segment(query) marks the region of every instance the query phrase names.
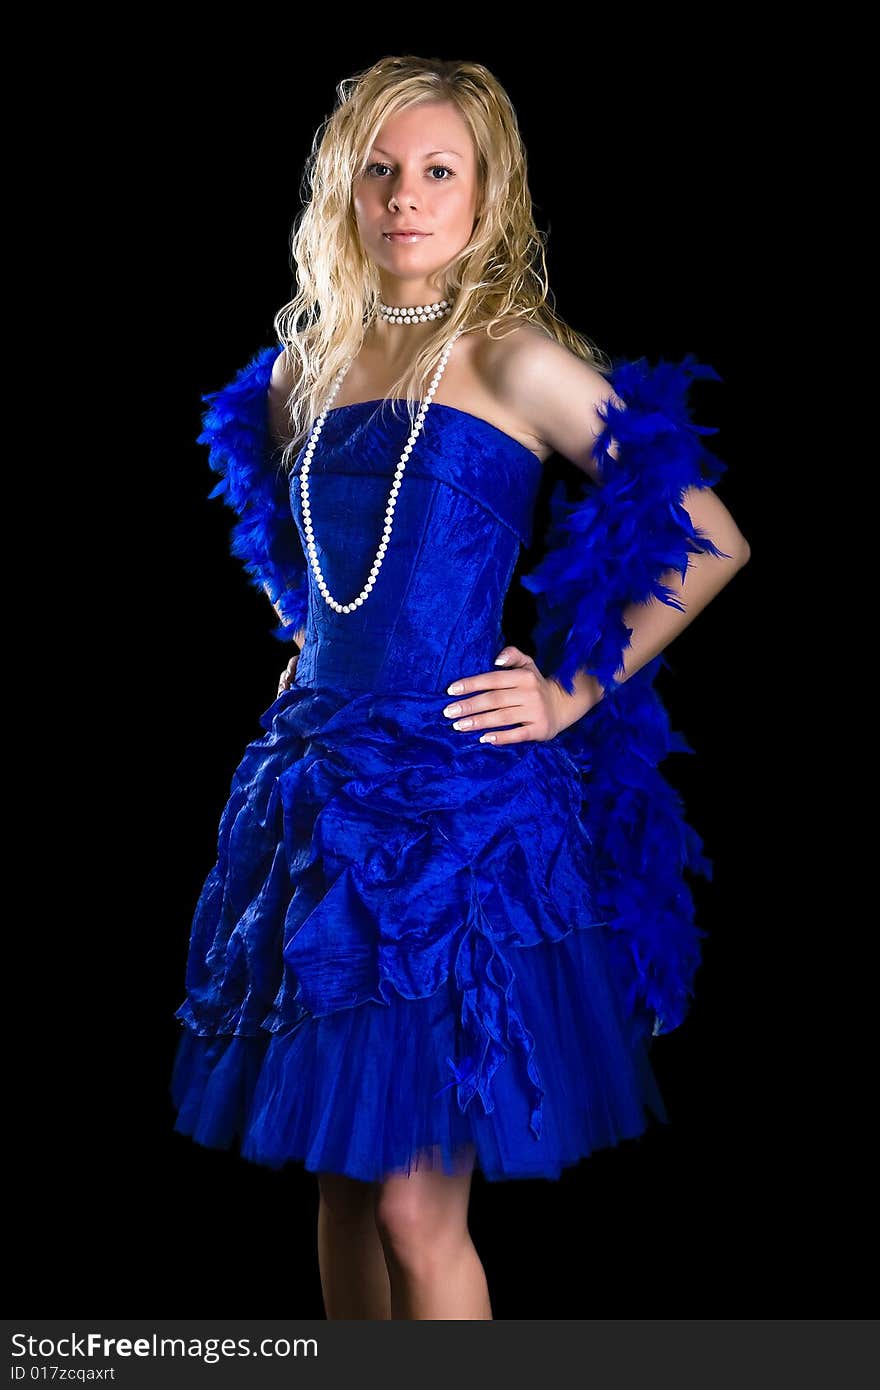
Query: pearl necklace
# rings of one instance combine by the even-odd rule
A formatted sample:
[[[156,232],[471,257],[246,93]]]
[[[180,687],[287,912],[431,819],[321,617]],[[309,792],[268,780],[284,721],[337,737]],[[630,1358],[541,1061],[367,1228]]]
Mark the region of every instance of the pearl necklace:
[[[368,598],[374,586],[390,540],[395,507],[406,462],[422,429],[430,404],[446,366],[452,347],[464,329],[458,329],[444,350],[438,367],[432,380],[424,403],[420,408],[415,425],[403,450],[396,468],[386,509],[382,536],[367,581],[358,596],[346,604],[341,604],[331,595],[320,568],[311,517],[308,476],[314,451],[328,412],[345,376],[353,361],[353,357],[345,364],[336,377],[326,405],[317,419],[307,446],[302,465],[300,481],[303,522],[306,538],[306,550],[319,590],[329,607],[338,613],[349,613],[357,610]]]
[[[445,317],[452,312],[452,305],[445,299],[429,305],[411,306],[390,306],[379,302],[379,317],[387,322],[400,323],[412,323],[429,321]]]

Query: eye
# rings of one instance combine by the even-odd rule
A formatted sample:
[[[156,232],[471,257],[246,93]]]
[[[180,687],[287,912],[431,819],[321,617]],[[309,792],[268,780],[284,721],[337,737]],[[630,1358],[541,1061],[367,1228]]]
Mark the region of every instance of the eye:
[[[438,169],[442,170],[451,177],[455,177],[454,171],[446,166],[439,165],[429,166],[432,171]],[[376,162],[367,166],[365,173],[370,174],[371,169],[382,168],[386,169],[391,167],[381,162]],[[438,182],[449,181],[447,178],[441,179],[433,179],[432,181]],[[373,177],[381,177],[377,175]]]

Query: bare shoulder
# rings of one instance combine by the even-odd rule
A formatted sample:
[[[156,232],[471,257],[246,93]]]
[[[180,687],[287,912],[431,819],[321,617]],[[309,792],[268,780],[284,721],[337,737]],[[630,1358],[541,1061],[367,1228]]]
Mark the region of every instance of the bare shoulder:
[[[278,354],[274,361],[270,381],[270,390],[278,392],[284,390],[288,395],[293,388],[295,377],[291,355],[285,347],[279,347]]]
[[[494,388],[502,385],[509,380],[517,362],[540,350],[542,344],[553,342],[542,328],[513,314],[493,322],[491,335],[486,328],[474,335],[474,361],[486,383]]]
[[[542,326],[512,318],[498,337],[485,336],[480,346],[481,367],[500,401],[518,415],[524,426],[550,451],[556,452],[595,478],[597,470],[592,446],[606,424],[597,411],[608,399],[622,407],[605,373],[556,340]]]

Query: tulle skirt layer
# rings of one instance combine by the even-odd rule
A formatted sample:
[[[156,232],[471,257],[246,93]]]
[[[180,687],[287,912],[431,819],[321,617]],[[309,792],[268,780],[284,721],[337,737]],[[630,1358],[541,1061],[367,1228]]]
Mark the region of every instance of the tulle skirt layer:
[[[449,1059],[458,1056],[460,1040],[456,994],[449,981],[426,999],[408,1000],[395,995],[388,1005],[370,1002],[318,1018],[304,1017],[287,1031],[253,1036],[200,1036],[185,1029],[179,1045],[172,1080],[172,1097],[178,1113],[175,1129],[207,1147],[224,1148],[237,1144],[243,1158],[275,1169],[294,1159],[310,1170],[343,1174],[366,1181],[431,1167],[454,1174],[474,1161],[489,1181],[513,1178],[555,1178],[594,1150],[642,1135],[651,1122],[669,1120],[643,1038],[630,1040],[606,971],[601,928],[572,933],[562,941],[519,950],[515,962],[517,992],[536,1038],[536,1058],[544,1086],[543,1123],[540,1140],[530,1132],[528,1091],[515,1058],[500,1066],[493,1077],[494,1110],[484,1115],[477,1096],[463,1115],[457,1103]]]

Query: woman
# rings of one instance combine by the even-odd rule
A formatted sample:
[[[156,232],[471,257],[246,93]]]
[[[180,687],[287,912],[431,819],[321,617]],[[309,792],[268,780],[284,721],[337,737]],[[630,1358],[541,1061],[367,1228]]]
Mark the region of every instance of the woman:
[[[279,346],[260,351],[210,403],[200,436],[221,479],[214,491],[238,512],[232,547],[282,619],[275,635],[299,647],[237,771],[221,822],[217,858],[195,911],[172,1092],[179,1131],[215,1147],[240,1139],[242,1157],[273,1167],[301,1160],[319,1179],[319,1259],[327,1318],[492,1318],[487,1282],[466,1221],[474,1165],[490,1179],[546,1177],[667,1117],[647,1056],[652,1037],[682,1022],[700,953],[684,868],[705,873],[708,861],[656,766],[675,743],[652,683],[661,651],[729,581],[750,555],[747,542],[711,486],[723,471],[687,414],[689,379],[717,374],[689,357],[681,364],[609,363],[552,312],[531,258],[537,244],[516,117],[504,91],[481,64],[386,58],[346,83],[313,155],[312,194],[293,236],[299,291],[275,318]],[[520,548],[532,540],[532,513],[545,462],[555,452],[584,472],[584,491],[572,504],[557,490],[545,560],[521,582],[536,595],[535,657],[505,642],[500,617]]]

